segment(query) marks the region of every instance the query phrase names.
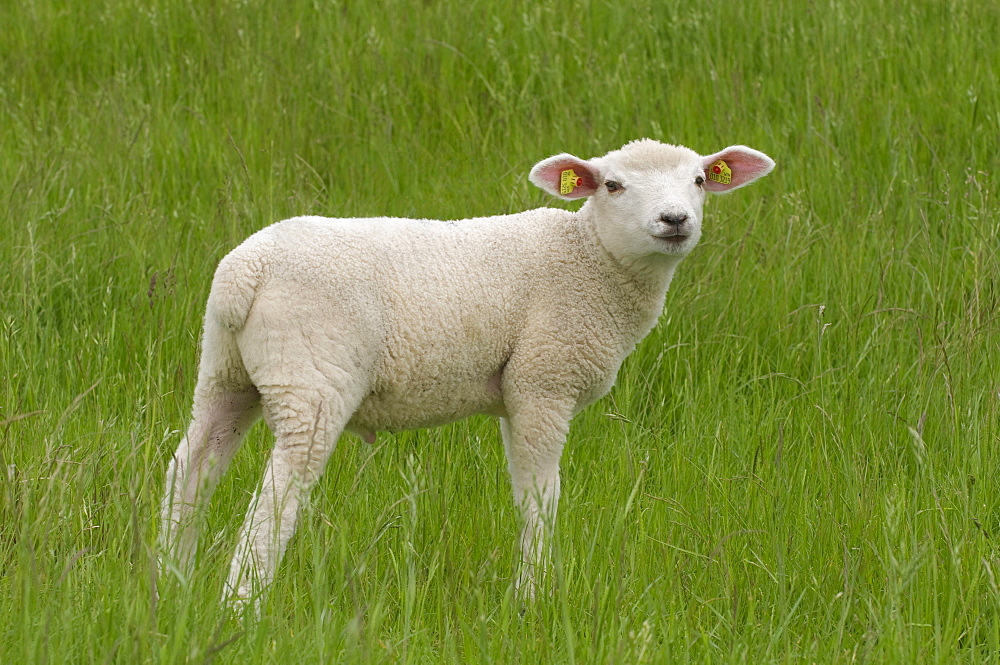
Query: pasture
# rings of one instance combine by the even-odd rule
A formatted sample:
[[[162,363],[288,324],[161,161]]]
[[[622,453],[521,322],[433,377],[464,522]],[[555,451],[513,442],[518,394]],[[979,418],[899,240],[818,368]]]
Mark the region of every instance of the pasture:
[[[987,0],[900,3],[828,0],[813,3],[535,2],[216,2],[113,0],[65,4],[41,0],[0,5],[0,447],[0,663],[336,663],[982,663],[1000,659],[1000,67],[1000,6]],[[496,422],[483,417],[432,430],[342,438],[299,523],[258,622],[240,622],[218,603],[238,529],[268,453],[272,436],[261,423],[252,430],[206,514],[199,570],[191,579],[167,574],[155,595],[159,498],[167,464],[189,416],[202,314],[215,264],[259,227],[296,214],[457,218],[560,205],[526,180],[532,164],[559,151],[591,158],[643,135],[708,153],[738,142],[763,150],[778,162],[773,174],[737,194],[708,200],[701,244],[676,272],[659,325],[625,363],[612,393],[576,418],[564,453],[554,569],[540,600],[523,609],[512,589],[518,523]]]

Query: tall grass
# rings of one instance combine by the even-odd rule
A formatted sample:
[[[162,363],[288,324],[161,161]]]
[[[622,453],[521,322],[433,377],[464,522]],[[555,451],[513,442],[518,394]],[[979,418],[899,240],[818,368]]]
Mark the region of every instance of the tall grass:
[[[924,662],[984,662],[1000,655],[1000,276],[998,7],[990,2],[662,3],[658,2],[492,3],[218,2],[88,2],[0,4],[0,198],[7,213],[0,244],[0,662]],[[254,429],[207,513],[200,569],[154,592],[157,503],[166,463],[185,424],[194,380],[202,308],[214,264],[241,239],[272,221],[300,213],[458,218],[553,204],[524,178],[533,162],[558,151],[595,156],[642,135],[686,144],[704,153],[742,142],[775,156],[779,170],[753,188],[710,202],[703,244],[678,272],[661,323],[625,364],[613,393],[576,419],[564,457],[555,572],[541,601],[523,610],[511,592],[517,522],[496,425],[481,418],[430,431],[381,436],[375,446],[344,438],[302,519],[258,623],[236,621],[216,603],[242,514],[261,473],[271,436]]]

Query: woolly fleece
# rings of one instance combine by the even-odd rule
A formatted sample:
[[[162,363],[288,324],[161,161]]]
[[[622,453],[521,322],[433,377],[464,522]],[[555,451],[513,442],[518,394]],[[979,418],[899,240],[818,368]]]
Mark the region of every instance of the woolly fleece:
[[[261,489],[249,508],[226,590],[240,602],[250,599],[270,582],[294,527],[299,504],[318,477],[344,429],[373,441],[377,432],[435,426],[479,413],[499,416],[516,500],[525,519],[521,539],[524,561],[517,584],[531,594],[535,567],[543,566],[544,516],[554,514],[559,492],[559,459],[572,416],[608,392],[624,359],[657,322],[675,268],[699,241],[705,190],[728,191],[765,175],[775,165],[766,155],[738,145],[705,158],[686,148],[643,139],[592,161],[564,154],[539,162],[528,177],[542,189],[562,198],[588,198],[579,212],[542,208],[509,215],[454,221],[301,217],[279,222],[254,234],[222,260],[216,272],[207,307],[192,422],[171,463],[163,504],[162,553],[184,571],[192,568],[197,535],[191,519],[195,505],[206,500],[250,425],[262,414],[277,440]],[[730,186],[707,182],[707,169],[719,159],[727,159],[735,173]],[[578,177],[573,193],[560,188],[560,175],[571,168]]]

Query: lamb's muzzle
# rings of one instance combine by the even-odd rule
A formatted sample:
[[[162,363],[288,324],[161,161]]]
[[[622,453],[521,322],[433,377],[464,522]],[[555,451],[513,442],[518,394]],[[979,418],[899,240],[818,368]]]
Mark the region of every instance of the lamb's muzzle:
[[[678,226],[684,223],[688,219],[688,215],[685,213],[662,213],[659,218],[662,223],[669,225]]]

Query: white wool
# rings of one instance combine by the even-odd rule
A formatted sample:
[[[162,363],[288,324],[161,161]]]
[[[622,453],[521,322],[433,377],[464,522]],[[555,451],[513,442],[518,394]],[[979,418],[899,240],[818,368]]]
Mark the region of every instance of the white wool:
[[[375,432],[433,426],[480,413],[499,416],[515,497],[524,514],[522,587],[531,593],[534,567],[544,564],[544,514],[555,510],[559,489],[559,460],[571,417],[610,390],[622,361],[657,322],[674,269],[699,241],[705,192],[737,188],[769,172],[774,164],[763,154],[738,145],[705,158],[683,147],[643,139],[592,161],[561,154],[538,163],[530,180],[555,196],[588,199],[578,213],[545,207],[516,214],[448,222],[389,218],[351,219],[300,217],[280,222],[255,233],[220,262],[207,305],[200,370],[191,425],[171,463],[163,505],[162,552],[182,570],[191,570],[197,537],[190,520],[195,503],[206,500],[250,425],[262,414],[277,438],[261,491],[249,508],[227,590],[244,602],[269,583],[294,528],[297,511],[344,429],[374,441]],[[708,182],[711,168],[720,158],[732,167],[732,183]]]

